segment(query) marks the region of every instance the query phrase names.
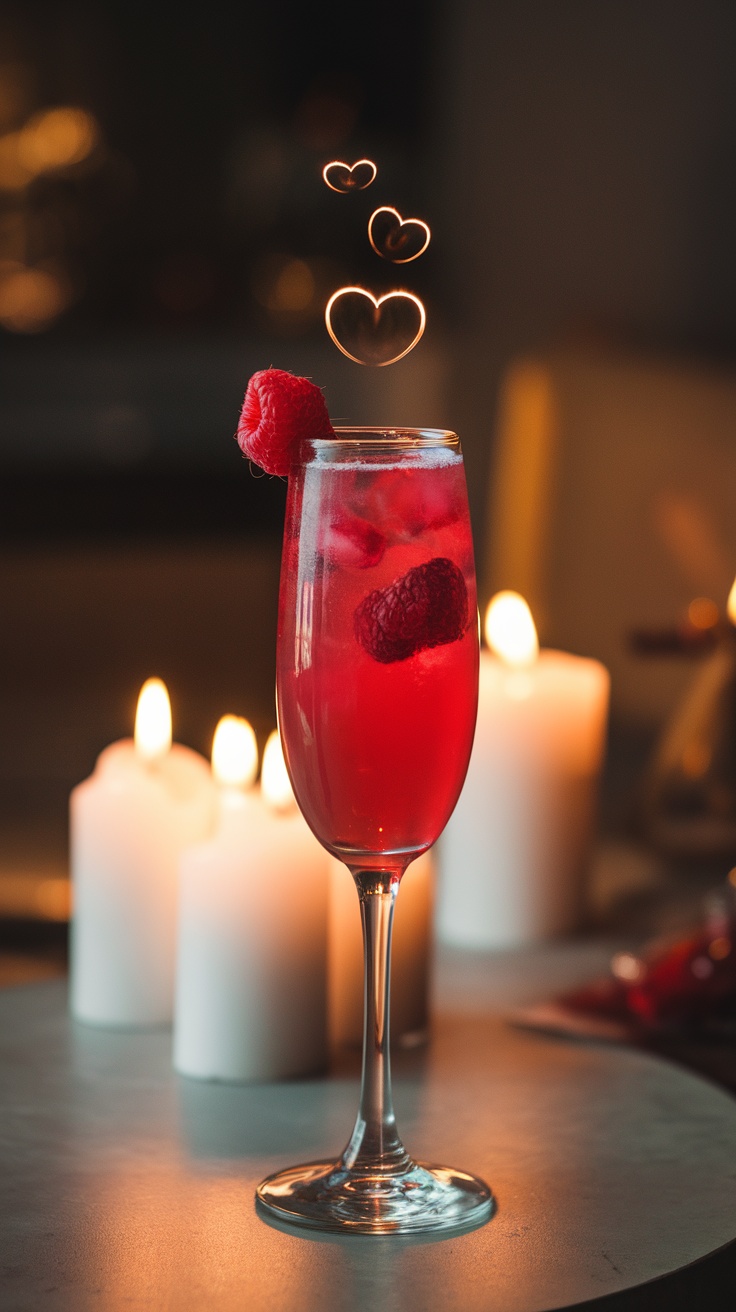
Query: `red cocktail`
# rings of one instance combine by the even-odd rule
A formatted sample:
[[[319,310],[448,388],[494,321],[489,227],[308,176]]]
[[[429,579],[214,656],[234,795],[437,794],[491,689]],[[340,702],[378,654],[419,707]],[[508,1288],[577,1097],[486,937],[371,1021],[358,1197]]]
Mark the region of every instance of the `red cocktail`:
[[[380,868],[390,856],[402,864],[426,850],[438,837],[454,808],[467,768],[476,717],[478,678],[478,649],[474,567],[462,459],[452,446],[408,448],[400,461],[389,442],[376,454],[356,439],[354,459],[342,459],[338,443],[322,443],[314,461],[292,475],[285,537],[278,648],[278,706],[286,759],[300,807],[320,841],[348,864],[357,860]],[[399,595],[392,632],[371,644],[372,620],[371,594],[381,594],[402,578],[423,585],[422,570],[437,559],[452,564],[465,594],[452,639],[409,653],[413,640],[402,638],[403,612]],[[443,588],[442,570],[433,570]]]
[[[378,1233],[442,1229],[487,1220],[493,1202],[486,1184],[460,1172],[413,1163],[398,1138],[391,1102],[388,1039],[390,938],[394,899],[407,864],[437,840],[455,805],[467,770],[476,718],[478,682],[478,631],[473,554],[462,458],[457,437],[453,433],[413,430],[337,430],[337,438],[314,441],[291,469],[282,567],[278,645],[278,711],[285,756],[299,807],[321,843],[348,865],[358,887],[364,931],[366,974],[362,1103],[351,1139],[341,1159],[282,1172],[259,1185],[258,1200],[276,1216],[313,1227]]]

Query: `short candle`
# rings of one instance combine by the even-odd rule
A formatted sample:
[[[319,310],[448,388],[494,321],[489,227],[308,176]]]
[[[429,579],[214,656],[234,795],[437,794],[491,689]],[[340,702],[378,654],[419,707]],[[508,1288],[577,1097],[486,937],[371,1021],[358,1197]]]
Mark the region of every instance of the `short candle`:
[[[183,852],[180,863],[179,939],[174,1037],[174,1068],[193,1078],[241,1082],[274,1079],[319,1071],[326,1064],[327,857],[296,808],[277,734],[272,734],[265,748],[260,789],[252,786],[258,764],[254,736],[248,722],[225,716],[218,726],[213,745],[213,773],[219,795],[218,820],[212,838]]]

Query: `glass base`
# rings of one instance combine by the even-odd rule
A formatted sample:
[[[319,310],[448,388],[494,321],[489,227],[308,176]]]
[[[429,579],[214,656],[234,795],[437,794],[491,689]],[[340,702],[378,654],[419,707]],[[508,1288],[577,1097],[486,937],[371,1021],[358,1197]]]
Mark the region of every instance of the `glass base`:
[[[281,1221],[318,1230],[372,1234],[401,1234],[444,1231],[480,1225],[490,1218],[494,1209],[493,1194],[484,1182],[470,1175],[449,1168],[411,1163],[408,1170],[392,1175],[362,1174],[333,1161],[313,1163],[288,1169],[266,1178],[256,1189],[257,1202],[268,1213]]]

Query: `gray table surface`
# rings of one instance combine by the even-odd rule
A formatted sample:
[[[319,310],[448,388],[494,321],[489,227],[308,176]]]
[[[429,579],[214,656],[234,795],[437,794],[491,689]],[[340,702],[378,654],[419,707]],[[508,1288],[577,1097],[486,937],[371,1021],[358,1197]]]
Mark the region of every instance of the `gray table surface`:
[[[568,945],[523,954],[443,954],[438,971],[438,1009],[432,1044],[422,1052],[398,1055],[395,1068],[396,1114],[407,1145],[417,1156],[475,1171],[491,1182],[499,1202],[497,1215],[480,1230],[442,1240],[305,1236],[270,1227],[254,1211],[253,1188],[264,1173],[340,1150],[357,1109],[357,1076],[350,1056],[323,1079],[246,1088],[177,1079],[170,1070],[170,1034],[104,1032],[69,1021],[63,981],[26,985],[0,993],[0,1306],[8,1312],[231,1309],[277,1312],[381,1308],[381,1312],[542,1312],[633,1289],[697,1261],[736,1237],[736,1100],[684,1070],[632,1050],[563,1041],[514,1030],[498,1015],[501,1009],[586,977],[607,955],[600,947]],[[665,1290],[664,1307],[680,1306],[666,1281],[647,1288]]]

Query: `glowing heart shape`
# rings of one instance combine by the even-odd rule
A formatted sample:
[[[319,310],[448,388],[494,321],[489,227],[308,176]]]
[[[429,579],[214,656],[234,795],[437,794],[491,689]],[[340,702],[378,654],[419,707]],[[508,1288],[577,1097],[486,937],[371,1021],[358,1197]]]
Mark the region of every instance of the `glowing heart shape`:
[[[361,287],[351,286],[339,289],[332,295],[326,306],[325,319],[328,332],[338,349],[354,362],[365,365],[382,366],[394,363],[409,353],[422,337],[426,322],[426,314],[421,300],[412,293],[397,290],[389,292],[377,298]]]
[[[342,161],[333,161],[324,166],[322,173],[324,182],[334,191],[342,193],[347,193],[353,190],[362,190],[368,187],[374,180],[377,174],[377,168],[374,162],[365,158],[355,162],[352,166]]]
[[[395,208],[386,206],[375,210],[368,221],[368,233],[370,244],[378,255],[395,263],[407,263],[419,257],[428,247],[431,237],[430,227],[421,220],[414,218],[403,219]]]

